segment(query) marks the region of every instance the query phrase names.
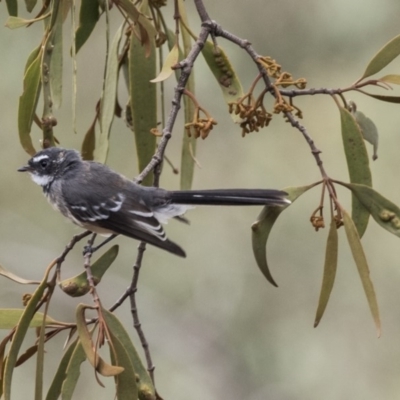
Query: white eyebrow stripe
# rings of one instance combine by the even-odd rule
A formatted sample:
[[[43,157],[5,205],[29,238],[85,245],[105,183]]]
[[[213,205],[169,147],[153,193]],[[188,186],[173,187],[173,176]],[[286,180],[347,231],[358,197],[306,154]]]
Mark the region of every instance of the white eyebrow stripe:
[[[37,156],[33,158],[33,162],[38,162],[44,159],[49,159],[49,156],[44,154]]]

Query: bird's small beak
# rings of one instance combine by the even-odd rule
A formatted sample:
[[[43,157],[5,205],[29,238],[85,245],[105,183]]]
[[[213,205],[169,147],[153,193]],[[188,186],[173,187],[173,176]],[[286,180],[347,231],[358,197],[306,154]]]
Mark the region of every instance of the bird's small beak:
[[[28,172],[32,171],[32,168],[28,165],[20,167],[17,171],[20,172]]]

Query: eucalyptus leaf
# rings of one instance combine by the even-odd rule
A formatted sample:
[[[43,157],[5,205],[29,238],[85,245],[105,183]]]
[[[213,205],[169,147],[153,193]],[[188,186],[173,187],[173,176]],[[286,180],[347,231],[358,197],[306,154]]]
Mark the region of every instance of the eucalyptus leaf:
[[[379,81],[381,81],[394,84],[400,85],[400,75],[392,74],[388,74],[390,75],[385,75],[385,76],[379,79]]]
[[[124,25],[122,24],[115,35],[112,43],[108,58],[102,95],[100,105],[100,129],[99,142],[95,152],[95,160],[102,163],[105,163],[108,155],[109,145],[109,138],[112,124],[114,117],[117,94],[117,89],[119,70],[119,58],[118,51]]]
[[[351,184],[342,182],[338,182],[352,191],[353,195],[355,195],[365,208],[369,211],[376,222],[382,227],[391,233],[399,237],[400,237],[400,208],[396,205],[384,197],[379,193],[370,187],[358,184]]]
[[[135,138],[136,148],[138,159],[138,164],[139,172],[143,170],[151,160],[156,150],[156,137],[150,132],[157,127],[157,86],[149,81],[156,76],[156,56],[154,39],[152,39],[152,44],[150,50],[150,55],[146,58],[146,50],[141,44],[134,34],[130,38],[129,59],[129,85],[130,103],[133,121],[133,130]],[[153,181],[153,174],[148,174],[142,183],[148,186],[152,185]]]
[[[374,161],[378,158],[377,151],[378,147],[379,137],[378,131],[376,126],[372,120],[366,116],[360,111],[357,110],[352,113],[359,127],[364,138],[368,142],[373,145],[373,155],[372,157]]]
[[[102,312],[108,328],[112,333],[114,337],[118,339],[128,356],[137,375],[137,384],[140,398],[151,400],[155,399],[155,388],[147,370],[144,366],[133,344],[129,335],[123,325],[115,315],[107,310],[103,309]]]
[[[195,165],[195,160],[197,140],[192,136],[190,138],[184,128],[182,143],[180,175],[180,186],[181,190],[187,190],[191,189],[194,176]],[[192,122],[195,111],[195,106],[191,99],[187,96],[183,96],[184,112],[184,124]],[[182,30],[183,56],[187,57],[192,47],[192,43],[190,35],[181,23]],[[188,26],[188,19],[184,2],[183,0],[178,0],[179,13],[184,25]],[[193,69],[187,81],[186,89],[195,96],[195,77]]]
[[[40,94],[41,82],[41,65],[42,51],[38,51],[35,48],[27,60],[32,60],[29,66],[26,69],[23,82],[23,92],[19,99],[18,112],[18,127],[20,143],[24,149],[29,155],[33,156],[37,152],[33,146],[30,134],[33,120]],[[36,55],[36,58],[32,59],[32,54]]]
[[[90,286],[87,277],[86,271],[83,272],[71,278],[66,279],[60,282],[59,285],[62,290],[69,295],[73,297],[79,297],[84,295],[89,292]],[[95,286],[101,281],[103,276],[108,269],[115,260],[118,254],[119,249],[119,245],[115,245],[112,247],[91,265],[91,270]]]
[[[372,281],[371,282],[369,269],[365,254],[355,225],[349,214],[344,210],[342,210],[343,216],[343,221],[346,234],[354,260],[356,264],[360,277],[375,324],[378,337],[381,335],[381,325],[378,306],[375,292]]]
[[[136,381],[136,374],[131,361],[128,355],[126,350],[118,338],[113,334],[112,329],[110,332],[110,348],[111,358],[114,365],[117,365],[123,368],[123,372],[119,374],[114,377],[116,384],[116,396],[118,400],[134,400],[138,399],[138,389]]]
[[[272,276],[267,260],[267,253],[266,248],[268,239],[271,231],[280,213],[286,209],[289,205],[283,206],[265,206],[256,220],[252,225],[252,246],[254,255],[258,266],[265,277],[274,286],[278,286]],[[288,194],[287,197],[292,203],[300,196],[306,192],[306,191],[315,186],[315,184],[299,187],[289,187],[282,190]]]
[[[69,345],[67,349],[64,353],[61,359],[56,372],[54,376],[51,384],[46,396],[46,400],[51,400],[58,399],[61,394],[63,384],[67,377],[67,369],[73,355],[78,345],[78,337]],[[81,351],[83,354],[82,361],[84,361],[86,357],[84,355],[83,348]],[[79,366],[77,366],[77,372],[79,376]]]
[[[76,345],[72,344],[73,348],[72,350],[72,354],[69,359],[65,374],[66,375],[62,382],[61,393],[62,400],[72,400],[74,391],[78,380],[80,375],[80,367],[82,363],[86,360],[86,355],[82,345],[79,339],[76,341]],[[46,400],[52,400],[57,397],[50,397],[50,389]],[[56,383],[59,385],[60,381]]]
[[[17,309],[11,308],[13,309],[0,309],[0,329],[11,329],[17,326],[25,312],[25,309]],[[42,322],[44,318],[44,313],[36,312],[32,317],[29,323],[28,327],[33,328],[42,327]],[[60,325],[60,323],[47,315],[45,319],[45,325]]]
[[[378,95],[365,92],[362,92],[365,94],[371,97],[381,101],[398,104],[400,103],[400,96],[394,96]]]
[[[222,91],[225,102],[228,104],[235,102],[240,98],[244,96],[243,89],[240,81],[236,72],[233,68],[229,59],[224,50],[219,46],[214,46],[214,42],[206,41],[202,50],[202,53],[210,69],[218,83]],[[242,122],[242,118],[237,113],[229,113],[236,124]]]
[[[341,123],[342,133],[342,137],[346,158],[351,183],[357,183],[372,186],[372,178],[369,166],[369,161],[365,143],[358,124],[352,114],[347,110],[341,107],[340,108]],[[362,205],[356,197],[352,195],[352,217],[356,226],[360,237],[362,237],[366,230],[369,218],[369,212]]]
[[[360,80],[375,74],[381,70],[385,67],[397,57],[400,53],[400,35],[398,35],[383,46],[378,52],[372,59],[367,66],[365,71]]]
[[[8,10],[9,16],[13,16],[17,17],[18,15],[18,4],[17,0],[6,0],[7,12]]]
[[[85,310],[89,307],[84,304],[78,304],[76,311],[76,318],[77,330],[82,346],[87,358],[90,363],[95,369],[99,373],[104,376],[114,376],[119,374],[123,371],[122,367],[110,365],[109,363],[105,362],[103,358],[99,355],[97,349],[96,351],[92,341],[91,334],[86,323],[85,314]]]
[[[322,285],[319,300],[318,306],[314,323],[314,327],[317,327],[324,313],[330,297],[331,291],[332,291],[335,279],[337,267],[338,253],[338,237],[336,224],[336,220],[332,218],[326,246],[324,269]]]
[[[167,79],[172,75],[174,71],[172,68],[174,66],[178,63],[179,57],[179,48],[177,44],[176,43],[170,51],[164,62],[163,66],[159,74],[156,78],[152,79],[151,82],[154,83],[161,82]]]
[[[18,355],[20,349],[31,322],[36,312],[36,307],[41,300],[44,293],[47,287],[47,280],[51,269],[53,266],[52,264],[46,271],[43,279],[31,297],[23,313],[22,314],[15,331],[8,354],[4,369],[4,400],[11,400],[11,396],[12,378]]]
[[[75,38],[76,54],[88,39],[92,33],[99,19],[100,14],[99,9],[99,5],[98,1],[90,0],[81,0],[81,4],[79,16],[79,25],[75,34]]]

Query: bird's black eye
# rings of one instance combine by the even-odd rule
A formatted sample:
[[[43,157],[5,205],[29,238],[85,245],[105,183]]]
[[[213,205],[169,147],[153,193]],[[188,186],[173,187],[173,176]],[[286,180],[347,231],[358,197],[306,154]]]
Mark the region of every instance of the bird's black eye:
[[[47,159],[42,159],[41,161],[40,159],[40,163],[39,161],[41,167],[44,168],[46,168],[48,166],[49,162]]]

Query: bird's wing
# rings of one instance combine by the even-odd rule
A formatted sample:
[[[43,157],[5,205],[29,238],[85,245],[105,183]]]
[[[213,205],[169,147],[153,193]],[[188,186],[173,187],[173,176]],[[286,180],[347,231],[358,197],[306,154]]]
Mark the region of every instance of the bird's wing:
[[[128,190],[123,190],[124,181],[118,181],[119,185],[120,191],[110,190],[110,185],[107,186],[106,182],[87,180],[87,185],[86,190],[74,190],[68,182],[64,183],[63,194],[65,199],[69,205],[69,210],[72,217],[78,223],[86,228],[95,232],[110,232],[115,233],[146,242],[180,256],[185,257],[185,252],[176,244],[168,239],[163,228],[150,209],[145,206],[137,194],[137,197]],[[121,177],[117,175],[111,177],[116,179]]]

